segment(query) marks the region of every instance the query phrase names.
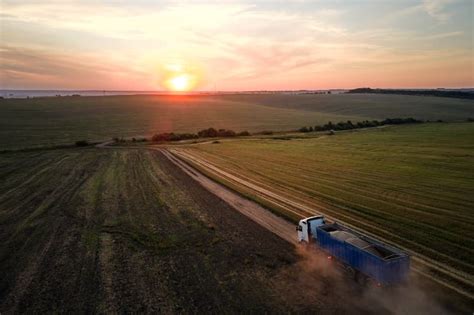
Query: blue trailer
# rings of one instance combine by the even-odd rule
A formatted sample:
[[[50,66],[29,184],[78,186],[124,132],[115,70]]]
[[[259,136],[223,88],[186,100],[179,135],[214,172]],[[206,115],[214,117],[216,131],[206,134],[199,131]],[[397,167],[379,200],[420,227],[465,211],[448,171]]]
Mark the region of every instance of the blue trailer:
[[[336,223],[327,224],[322,216],[316,216],[301,220],[297,228],[299,241],[304,241],[317,244],[320,248],[346,265],[355,270],[357,274],[361,273],[378,284],[386,286],[395,285],[402,283],[407,279],[409,271],[410,259],[408,254],[400,250],[382,243],[370,237],[363,235],[340,224]]]

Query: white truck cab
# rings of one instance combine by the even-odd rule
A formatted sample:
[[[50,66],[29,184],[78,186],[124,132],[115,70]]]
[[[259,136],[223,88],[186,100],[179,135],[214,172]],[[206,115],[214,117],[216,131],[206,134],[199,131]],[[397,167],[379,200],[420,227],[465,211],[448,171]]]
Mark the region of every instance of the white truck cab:
[[[298,235],[298,240],[299,242],[303,242],[303,241],[308,243],[313,240],[311,239],[316,239],[317,237],[316,228],[321,225],[325,224],[325,220],[323,216],[314,216],[306,218],[305,218],[299,221],[299,223],[297,227],[296,228]]]

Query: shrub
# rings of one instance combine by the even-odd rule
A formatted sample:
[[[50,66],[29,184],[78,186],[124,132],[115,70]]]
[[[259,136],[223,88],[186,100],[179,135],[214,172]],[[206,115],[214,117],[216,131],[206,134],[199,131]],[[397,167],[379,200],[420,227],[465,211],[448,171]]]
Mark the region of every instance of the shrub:
[[[89,145],[88,141],[84,140],[78,140],[80,141],[76,141],[75,144],[78,147],[84,147]]]
[[[303,127],[299,129],[299,133],[300,132],[306,133],[310,131],[309,130],[307,127]]]
[[[218,136],[221,137],[233,137],[237,134],[234,131],[230,130],[223,129],[219,129],[218,132]]]
[[[345,122],[341,122],[334,124],[330,121],[326,124],[322,126],[317,125],[313,127],[302,127],[297,131],[304,132],[318,131],[341,130],[347,130],[361,128],[369,128],[374,127],[391,124],[401,124],[418,123],[422,123],[423,121],[412,118],[393,118],[391,119],[386,119],[383,121],[379,121],[375,120],[369,121],[367,120],[353,124],[352,121],[349,120]]]
[[[218,135],[218,131],[216,129],[212,128],[207,128],[209,129],[205,129],[198,132],[198,136],[202,138],[211,137],[217,137]]]
[[[154,142],[176,141],[178,141],[192,139],[198,138],[199,137],[195,134],[187,133],[180,134],[170,133],[159,133],[161,134],[156,134],[152,136],[151,140]],[[142,140],[146,142],[146,139]]]
[[[236,135],[239,136],[250,136],[250,133],[247,131],[243,131],[241,132],[240,132]]]

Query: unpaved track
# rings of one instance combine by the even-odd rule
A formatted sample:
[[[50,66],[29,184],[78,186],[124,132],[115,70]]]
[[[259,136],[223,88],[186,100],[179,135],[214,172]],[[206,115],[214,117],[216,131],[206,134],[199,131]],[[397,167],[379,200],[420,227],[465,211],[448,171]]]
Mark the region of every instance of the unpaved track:
[[[188,165],[179,160],[168,151],[164,149],[160,151],[171,161],[175,164],[187,174],[208,190],[226,202],[240,212],[287,241],[296,245],[296,234],[294,225],[270,212],[253,201],[248,200],[234,192],[226,188],[198,172],[193,169]]]
[[[303,217],[316,214],[323,214],[331,220],[336,219],[321,212],[316,213],[315,209],[284,197],[264,188],[259,185],[229,173],[206,161],[199,158],[181,149],[168,149],[171,153],[186,161],[196,164],[216,175],[241,185],[251,190],[260,197],[298,216]],[[433,269],[468,286],[472,286],[472,280],[469,275],[460,272],[424,256],[411,252],[414,261],[416,265],[412,267],[413,271],[427,278],[453,290],[473,300],[474,296],[471,292],[458,287],[437,277],[434,277],[423,270],[426,267]],[[286,230],[291,231],[291,235],[295,235],[293,225],[285,221],[288,226]],[[259,214],[252,217],[257,222],[262,219]],[[343,221],[343,223],[357,230],[357,228]],[[362,231],[367,234],[374,236],[376,235]],[[193,172],[192,167],[186,166]],[[279,234],[278,229],[273,232]],[[174,156],[168,153],[167,157]],[[174,157],[174,160],[183,163]],[[246,210],[237,209],[242,212]],[[286,236],[281,235],[281,237],[286,238]],[[388,240],[382,240],[388,243]],[[270,211],[266,210],[267,214]],[[404,248],[405,251],[410,251]]]

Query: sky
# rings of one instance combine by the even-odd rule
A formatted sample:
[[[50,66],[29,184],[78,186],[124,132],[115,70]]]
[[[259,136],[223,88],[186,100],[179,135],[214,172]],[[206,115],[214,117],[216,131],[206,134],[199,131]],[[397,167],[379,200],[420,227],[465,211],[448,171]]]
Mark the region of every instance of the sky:
[[[474,46],[473,21],[474,1],[451,0],[291,1],[195,1],[191,2],[175,1],[118,0],[114,1],[71,0],[49,1],[17,0],[0,0],[0,89],[82,89],[105,90],[204,90],[212,91],[255,90],[288,90],[368,87],[407,88],[474,87]]]

